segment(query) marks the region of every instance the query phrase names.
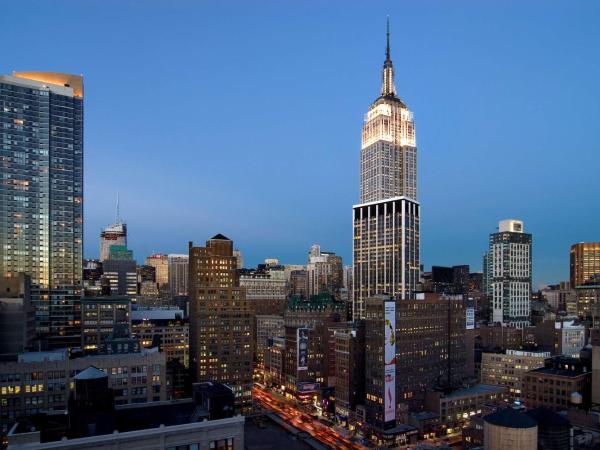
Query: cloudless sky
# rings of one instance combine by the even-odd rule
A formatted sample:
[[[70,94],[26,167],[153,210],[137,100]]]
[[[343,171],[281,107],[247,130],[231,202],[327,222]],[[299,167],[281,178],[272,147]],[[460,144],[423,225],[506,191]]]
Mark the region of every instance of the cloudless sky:
[[[534,282],[550,283],[568,279],[570,244],[600,239],[600,119],[600,2],[596,1],[289,1],[17,1],[0,0],[0,73],[35,70],[80,73],[85,77],[85,257],[97,257],[99,229],[113,222],[117,190],[135,258],[141,261],[151,252],[186,253],[188,240],[200,244],[218,232],[228,235],[242,251],[248,267],[274,256],[284,263],[304,263],[312,242],[343,256],[345,263],[351,263],[351,204],[358,203],[360,134],[364,114],[379,92],[385,48],[385,15],[391,16],[392,50],[398,93],[414,113],[417,128],[419,199],[422,205],[422,261],[425,267],[466,263],[479,271],[490,231],[494,232],[500,219],[520,218],[534,238]]]

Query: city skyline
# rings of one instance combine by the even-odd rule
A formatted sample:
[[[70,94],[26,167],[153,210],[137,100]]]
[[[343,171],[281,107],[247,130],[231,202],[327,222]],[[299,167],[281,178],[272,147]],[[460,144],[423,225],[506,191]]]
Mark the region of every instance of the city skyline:
[[[533,236],[533,285],[568,280],[570,244],[594,240],[598,214],[589,209],[598,193],[578,169],[598,163],[592,135],[598,107],[588,100],[597,96],[598,63],[589,57],[600,35],[592,26],[597,6],[567,8],[566,3],[543,9],[534,1],[528,5],[488,6],[475,11],[427,11],[408,5],[370,10],[356,6],[343,11],[328,6],[317,19],[300,6],[283,10],[269,7],[244,20],[245,7],[227,16],[235,33],[230,36],[224,23],[209,24],[217,6],[200,8],[186,18],[176,7],[164,19],[157,4],[127,20],[115,18],[114,35],[102,44],[83,31],[81,42],[65,42],[63,31],[49,33],[44,15],[7,21],[6,40],[10,43],[18,33],[20,46],[7,45],[1,73],[23,70],[55,70],[83,74],[86,80],[85,257],[98,257],[99,230],[111,223],[117,190],[121,193],[123,214],[130,231],[130,245],[138,262],[154,252],[183,253],[189,240],[199,241],[220,232],[233,238],[250,267],[270,256],[286,263],[304,262],[311,244],[316,243],[351,262],[351,219],[347,208],[358,201],[359,128],[365,108],[376,96],[385,47],[385,16],[390,13],[398,92],[414,112],[419,128],[420,201],[428,207],[423,209],[421,259],[425,266],[467,264],[479,271],[488,236],[500,219],[522,219]],[[46,15],[59,21],[76,18],[83,10],[63,4]],[[109,9],[95,6],[95,19],[90,34],[113,18]],[[135,32],[150,32],[165,20],[164,30],[148,38],[142,47],[134,41]],[[34,50],[44,31],[51,50]],[[238,166],[226,180],[219,176],[220,167]],[[529,36],[533,13],[545,19]],[[171,85],[185,87],[185,96],[170,95]],[[7,4],[7,18],[21,9]],[[561,114],[546,113],[555,101]],[[184,24],[176,34],[170,19]],[[557,37],[553,31],[559,22],[564,32]],[[260,54],[251,48],[260,41]],[[207,60],[195,66],[190,59]],[[260,67],[271,60],[270,71]],[[265,32],[251,34],[263,25]],[[221,138],[229,132],[231,143]]]

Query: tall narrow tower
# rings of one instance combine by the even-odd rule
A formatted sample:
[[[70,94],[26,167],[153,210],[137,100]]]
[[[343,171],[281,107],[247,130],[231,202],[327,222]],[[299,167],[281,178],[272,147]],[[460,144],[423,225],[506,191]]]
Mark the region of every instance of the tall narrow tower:
[[[235,395],[237,407],[245,412],[252,406],[252,328],[253,318],[251,309],[246,297],[246,288],[240,286],[237,262],[232,241],[220,233],[206,242],[206,247],[194,247],[191,241],[189,245],[189,279],[190,363],[195,381],[202,382],[209,381],[225,383],[231,387]]]
[[[83,76],[52,72],[15,72],[11,75],[0,76],[0,139],[3,143],[0,149],[3,181],[0,185],[0,277],[17,278],[21,272],[30,275],[32,284],[32,301],[35,311],[37,333],[52,346],[61,347],[80,344],[80,304],[82,272],[83,212]]]
[[[521,220],[507,219],[499,222],[499,232],[490,234],[488,251],[484,257],[484,266],[485,292],[491,303],[491,322],[522,328],[530,324],[530,304],[532,288],[532,235],[524,232],[524,224]]]
[[[394,67],[391,59],[389,25],[388,20],[386,54],[383,69],[381,94],[370,106],[363,125],[360,158],[360,204],[353,206],[354,235],[353,240],[353,256],[354,266],[353,289],[354,293],[353,314],[356,319],[364,317],[366,299],[379,294],[388,294],[403,299],[408,298],[418,282],[420,258],[419,251],[419,228],[420,206],[417,200],[417,155],[415,128],[412,113],[397,95],[394,80]]]

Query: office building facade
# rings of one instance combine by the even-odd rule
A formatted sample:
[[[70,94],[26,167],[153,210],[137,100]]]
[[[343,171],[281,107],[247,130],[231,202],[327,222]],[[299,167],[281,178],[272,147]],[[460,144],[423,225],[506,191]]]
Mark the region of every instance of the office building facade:
[[[583,242],[572,245],[570,251],[570,267],[571,287],[581,286],[593,280],[595,275],[600,277],[600,242]]]
[[[189,288],[190,353],[192,369],[196,382],[213,381],[227,384],[232,388],[236,396],[236,406],[244,411],[251,406],[252,372],[253,349],[252,344],[252,315],[244,287],[240,287],[236,256],[233,251],[233,242],[225,236],[218,234],[206,242],[206,247],[195,247],[189,242],[189,261],[190,265]]]
[[[157,254],[153,254],[146,258],[145,265],[151,266],[155,268],[155,282],[161,287],[169,284],[169,264],[167,255]]]
[[[576,313],[581,317],[585,318],[594,322],[600,319],[600,242],[583,242],[572,245],[570,251],[570,270],[571,288],[575,289],[576,295]]]
[[[507,350],[503,353],[490,353],[484,352],[481,356],[481,384],[502,386],[507,389],[507,397],[512,400],[521,400],[523,396],[523,380],[526,373],[531,370],[544,367],[545,360],[551,356],[549,352],[532,352],[513,350]]]
[[[189,255],[169,254],[168,257],[168,264],[169,284],[171,296],[186,295],[188,294],[188,284],[189,262]]]

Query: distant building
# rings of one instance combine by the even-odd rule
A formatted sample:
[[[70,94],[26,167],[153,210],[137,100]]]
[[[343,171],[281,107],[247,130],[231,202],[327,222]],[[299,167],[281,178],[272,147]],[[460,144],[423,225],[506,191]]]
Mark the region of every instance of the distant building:
[[[335,383],[336,402],[335,407],[336,418],[343,424],[347,425],[351,430],[355,427],[357,422],[355,413],[357,405],[364,404],[365,368],[365,331],[364,322],[360,321],[354,325],[334,331],[335,343],[335,366],[336,370]]]
[[[111,295],[126,296],[133,300],[137,295],[137,265],[135,260],[115,259],[108,259],[103,262],[103,269],[104,275],[110,282],[110,289]]]
[[[169,285],[172,297],[188,294],[188,284],[189,262],[189,255],[168,254],[168,263]]]
[[[484,325],[478,328],[480,339],[480,344],[482,348],[490,350],[494,349],[505,350],[517,350],[522,348],[524,340],[523,335],[524,334],[523,329],[522,329],[498,325]]]
[[[306,270],[295,270],[291,271],[289,276],[290,280],[289,294],[295,296],[303,298],[307,297],[308,293],[307,288],[307,279],[308,275]]]
[[[146,265],[138,266],[138,282],[142,283],[145,282],[156,282],[156,269],[154,266]]]
[[[321,247],[315,243],[311,248],[306,268],[307,276],[307,295],[317,295],[323,293],[338,294],[343,285],[343,270],[342,259],[334,253],[330,252],[321,251]]]
[[[336,299],[330,294],[325,293],[304,299],[290,296],[284,317],[285,335],[284,372],[286,390],[302,400],[311,397],[315,393],[320,393],[320,388],[330,386],[330,376],[334,376],[335,352],[334,344],[332,340],[334,327],[340,326],[343,320],[345,324],[346,310],[346,304]]]
[[[110,247],[114,245],[127,246],[127,226],[123,223],[116,223],[103,229],[100,236],[100,261],[102,262],[110,258]]]
[[[564,311],[570,314],[577,314],[577,307],[576,309],[577,301],[575,289],[572,289],[569,282],[562,282],[557,285],[552,285],[542,289],[542,294],[548,305],[555,311]]]
[[[586,344],[586,326],[574,319],[558,319],[556,320],[548,320],[541,323],[534,327],[528,328],[527,331],[535,336],[535,340],[540,350],[550,352],[554,355],[560,355],[572,357],[579,357],[580,352]]]
[[[440,419],[440,423],[450,428],[463,427],[474,415],[481,415],[485,404],[501,404],[506,391],[505,387],[493,385],[480,384],[466,388],[460,389],[447,393],[438,390],[426,392],[425,409],[438,415]]]
[[[523,394],[525,405],[529,408],[544,407],[553,411],[567,410],[573,407],[588,407],[591,400],[591,382],[592,376],[591,367],[587,363],[574,358],[557,357],[546,360],[545,367],[532,370],[525,374],[523,385]]]
[[[490,322],[513,326],[520,328],[530,325],[530,307],[532,284],[532,235],[524,232],[523,221],[508,219],[499,222],[499,232],[490,234],[489,249],[484,258],[484,271],[485,293],[489,298],[491,305],[491,313]]]
[[[286,303],[287,289],[287,284],[284,271],[281,266],[271,266],[259,265],[258,269],[244,269],[239,271],[239,283],[246,291],[246,298],[252,310],[255,315],[283,315]]]
[[[576,314],[581,317],[591,322],[596,323],[600,320],[600,275],[594,275],[589,281],[575,287],[577,303]]]
[[[206,247],[194,247],[190,241],[189,248],[190,277],[189,282],[190,304],[189,308],[190,334],[190,363],[196,382],[208,381],[225,383],[232,388],[236,396],[236,407],[245,410],[251,406],[252,372],[253,349],[252,344],[252,312],[246,297],[246,289],[240,286],[236,257],[233,252],[233,242],[222,234],[218,234],[206,242]]]
[[[168,256],[160,254],[153,254],[147,257],[145,263],[146,265],[151,266],[155,268],[155,281],[160,287],[168,285],[169,281],[169,271]]]
[[[131,337],[131,299],[128,297],[105,297],[97,296],[95,297],[84,297],[81,299],[82,311],[82,340],[81,345],[83,349],[89,352],[97,352],[107,340],[129,338]]]
[[[256,336],[255,355],[256,363],[259,369],[264,369],[264,364],[265,352],[267,351],[269,342],[273,337],[280,337],[284,335],[284,317],[279,315],[255,315],[256,327]]]
[[[244,265],[244,260],[240,249],[234,249],[233,253],[236,258],[237,264],[237,269],[239,270],[243,269]]]
[[[133,251],[128,249],[126,245],[111,245],[109,253],[109,260],[124,260],[129,261],[133,260]]]
[[[425,286],[426,290],[431,290],[432,292],[448,294],[462,294],[466,295],[469,291],[469,281],[470,269],[468,265],[459,265],[451,267],[433,266],[432,265],[431,278]]]
[[[177,359],[185,368],[189,367],[189,321],[184,318],[184,313],[181,309],[171,308],[138,308],[132,312],[131,320],[132,336],[139,340],[142,347],[147,348],[158,347],[160,351],[165,353],[168,362]]]
[[[285,337],[274,337],[270,339],[264,354],[264,380],[266,385],[272,387],[279,389],[283,386],[284,380],[283,370],[285,349]]]
[[[15,354],[31,349],[34,345],[35,333],[35,318],[30,295],[30,277],[21,273],[18,277],[0,278],[0,355]]]
[[[83,296],[89,296],[102,295],[101,281],[103,274],[103,268],[102,264],[99,260],[91,259],[85,259],[83,262]]]
[[[573,288],[583,285],[593,280],[594,276],[600,275],[600,242],[581,242],[583,243],[572,244],[570,252],[570,283]]]
[[[506,353],[482,353],[481,368],[481,384],[502,386],[506,388],[506,395],[509,399],[516,400],[522,400],[523,396],[523,379],[526,373],[534,369],[544,367],[546,359],[550,357],[550,352],[530,352],[515,350],[506,350]]]

